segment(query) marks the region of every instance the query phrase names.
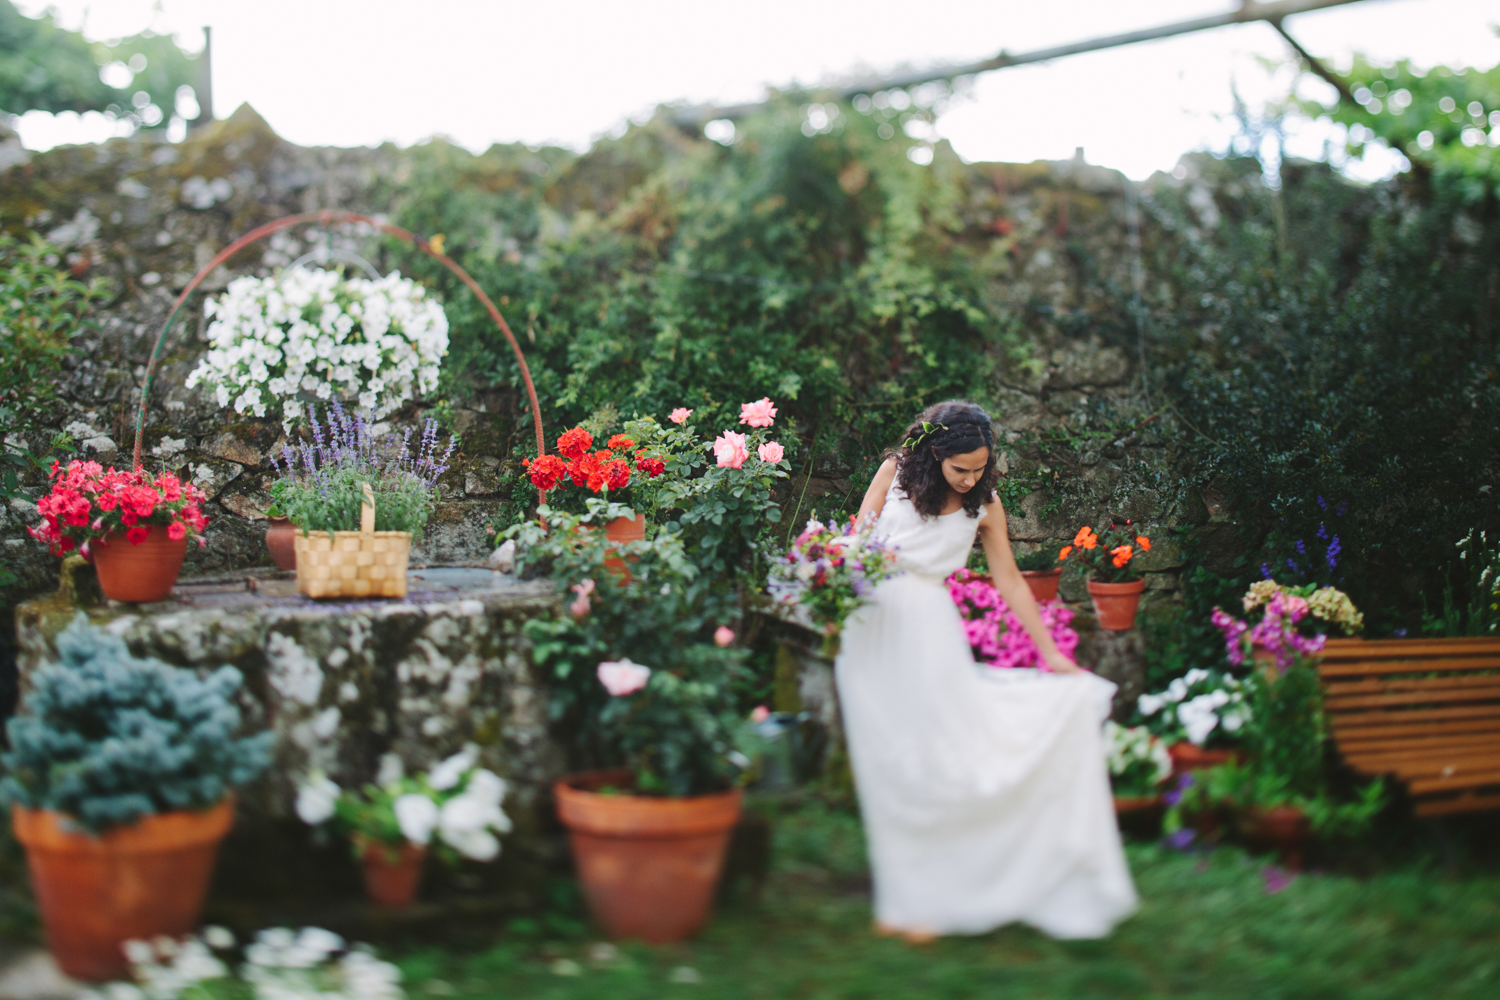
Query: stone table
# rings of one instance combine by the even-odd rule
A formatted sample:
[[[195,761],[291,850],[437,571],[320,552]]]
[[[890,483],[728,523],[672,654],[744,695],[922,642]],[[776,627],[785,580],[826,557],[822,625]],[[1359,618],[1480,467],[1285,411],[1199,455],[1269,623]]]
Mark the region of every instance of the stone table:
[[[230,663],[245,675],[240,704],[250,725],[271,728],[279,737],[273,771],[242,796],[240,827],[280,839],[260,846],[284,856],[287,836],[300,837],[292,810],[297,781],[311,770],[319,769],[347,788],[372,780],[382,753],[397,752],[410,772],[422,770],[470,742],[480,745],[482,762],[511,782],[506,808],[518,827],[505,843],[506,855],[517,862],[544,860],[551,820],[545,813],[549,784],[564,770],[565,756],[550,734],[544,685],[532,665],[521,625],[530,618],[555,616],[560,608],[547,582],[524,582],[485,568],[430,567],[411,570],[407,598],[317,602],[296,593],[294,574],[265,570],[180,581],[170,599],[156,604],[128,605],[91,598],[90,571],[75,563],[58,594],[17,608],[18,662],[23,692],[28,673],[54,656],[53,638],[79,613],[95,626],[123,637],[131,650],[183,667],[208,670]]]

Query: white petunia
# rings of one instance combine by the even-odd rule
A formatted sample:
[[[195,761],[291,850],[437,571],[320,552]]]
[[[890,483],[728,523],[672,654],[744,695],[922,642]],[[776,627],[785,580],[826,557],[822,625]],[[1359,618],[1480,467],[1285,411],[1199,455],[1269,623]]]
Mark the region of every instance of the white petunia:
[[[413,844],[424,846],[429,843],[439,818],[439,811],[437,806],[429,796],[417,793],[409,793],[396,798],[392,806],[398,824],[404,837]]]
[[[474,768],[478,758],[478,746],[468,743],[462,750],[439,763],[428,773],[428,784],[437,791],[446,791],[456,787],[467,772]]]
[[[308,782],[299,789],[295,805],[296,814],[306,823],[314,826],[319,825],[333,816],[336,803],[342,791],[338,785],[321,774],[313,774]]]

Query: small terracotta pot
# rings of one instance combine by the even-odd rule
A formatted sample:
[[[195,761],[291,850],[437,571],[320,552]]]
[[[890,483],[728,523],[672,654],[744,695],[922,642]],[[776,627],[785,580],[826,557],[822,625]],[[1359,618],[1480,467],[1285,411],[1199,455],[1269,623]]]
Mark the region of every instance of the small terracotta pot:
[[[606,538],[615,543],[627,543],[643,541],[645,537],[646,520],[644,514],[637,514],[634,519],[622,517],[612,519],[605,527]],[[632,579],[623,558],[616,556],[607,557],[604,563],[606,568],[621,576],[622,580],[627,583]]]
[[[1280,806],[1268,808],[1251,807],[1239,815],[1239,830],[1252,850],[1275,850],[1286,868],[1299,871],[1302,867],[1305,847],[1311,838],[1311,824],[1300,808],[1292,806]]]
[[[1202,748],[1188,741],[1178,741],[1167,748],[1172,759],[1174,776],[1187,772],[1207,769],[1223,765],[1239,759],[1239,752],[1231,749],[1212,750]]]
[[[150,525],[145,539],[138,544],[131,544],[122,532],[112,532],[89,545],[102,592],[109,599],[123,602],[142,603],[161,601],[169,596],[179,576],[187,545],[186,538],[175,540],[168,537],[166,525]]]
[[[742,794],[738,789],[719,794],[675,799],[618,794],[605,796],[591,790],[606,786],[629,787],[632,777],[628,771],[598,771],[567,776],[554,786],[558,815],[569,832],[570,845],[591,914],[612,938],[636,938],[652,944],[680,941],[699,931],[707,923],[730,835],[740,815]]]
[[[220,842],[234,822],[233,796],[204,812],[179,811],[146,817],[131,825],[108,830],[97,837],[65,829],[63,816],[55,812],[12,807],[14,834],[23,845],[51,951],[60,969],[70,977],[91,982],[121,978],[128,969],[121,942],[163,935],[179,937],[196,929]]]
[[[296,529],[288,518],[269,518],[266,534],[266,544],[277,570],[288,571],[296,569],[295,535]]]
[[[427,853],[426,846],[409,843],[396,847],[376,842],[365,842],[361,849],[360,857],[367,895],[377,906],[394,909],[405,908],[415,901],[420,885],[424,861]]]
[[[1115,796],[1113,800],[1118,823],[1122,830],[1150,835],[1159,831],[1166,807],[1163,797],[1159,795],[1152,796]]]
[[[1087,586],[1100,628],[1112,631],[1125,631],[1133,628],[1140,600],[1145,584],[1144,579],[1123,583],[1106,583],[1089,580]]]
[[[1038,603],[1057,599],[1059,580],[1063,570],[1059,568],[1051,571],[1022,571],[1022,575],[1031,591],[1034,598]]]

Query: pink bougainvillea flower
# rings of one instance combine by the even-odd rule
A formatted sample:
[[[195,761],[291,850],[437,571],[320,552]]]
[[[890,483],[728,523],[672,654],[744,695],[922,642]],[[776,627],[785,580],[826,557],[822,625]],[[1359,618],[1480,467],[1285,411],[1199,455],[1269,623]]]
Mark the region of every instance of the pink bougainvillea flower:
[[[672,410],[669,414],[669,419],[675,424],[681,425],[687,420],[694,411],[687,408],[679,407]]]
[[[734,631],[726,626],[719,626],[714,633],[714,640],[717,645],[721,647],[726,647],[733,643],[735,636]]]
[[[770,463],[778,463],[784,458],[784,447],[777,442],[771,441],[758,446],[758,456],[762,461]]]
[[[597,676],[611,696],[618,697],[629,695],[644,688],[652,672],[650,668],[634,663],[627,658],[623,658],[619,661],[606,661],[599,664],[597,670]]]
[[[750,722],[758,724],[764,722],[770,718],[771,713],[767,706],[761,705],[753,709],[750,716]]]
[[[766,396],[757,401],[742,404],[740,423],[747,424],[752,427],[767,427],[772,426],[778,411],[774,404]]]
[[[749,456],[745,435],[726,430],[714,442],[712,447],[719,467],[740,469]]]

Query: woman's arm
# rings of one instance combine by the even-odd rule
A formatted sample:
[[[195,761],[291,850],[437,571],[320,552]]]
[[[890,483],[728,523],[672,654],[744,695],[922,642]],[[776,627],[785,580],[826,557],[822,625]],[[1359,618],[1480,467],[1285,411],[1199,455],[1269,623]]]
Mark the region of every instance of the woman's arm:
[[[864,497],[858,515],[858,523],[865,524],[867,515],[873,515],[872,519],[878,518],[882,511],[886,495],[895,477],[897,464],[895,458],[888,458],[881,465],[872,479]]]
[[[1074,673],[1081,670],[1072,659],[1059,651],[1049,631],[1043,626],[1035,599],[1016,565],[1009,541],[1006,514],[997,496],[987,506],[988,514],[979,526],[980,537],[988,560],[994,585],[1035,643],[1043,660],[1053,672]]]

